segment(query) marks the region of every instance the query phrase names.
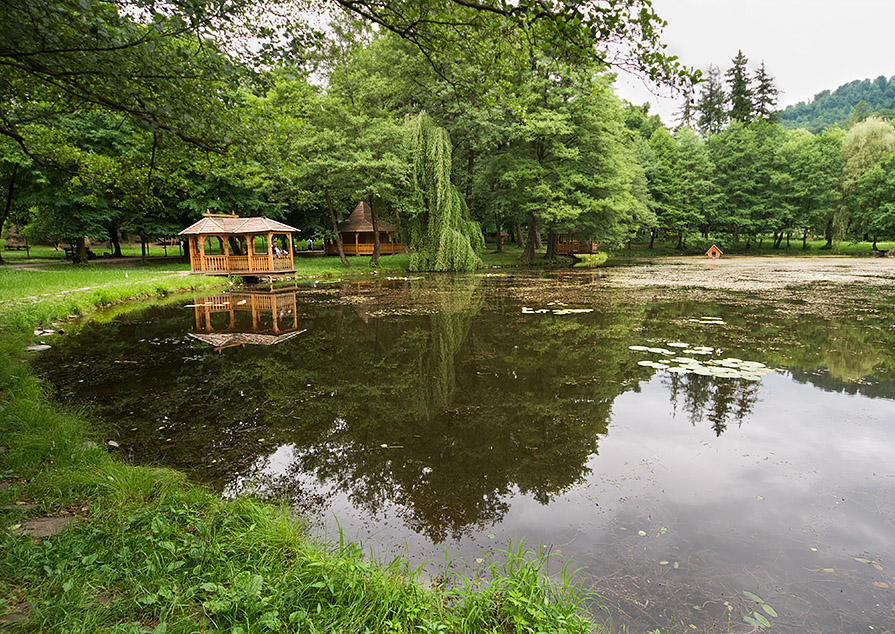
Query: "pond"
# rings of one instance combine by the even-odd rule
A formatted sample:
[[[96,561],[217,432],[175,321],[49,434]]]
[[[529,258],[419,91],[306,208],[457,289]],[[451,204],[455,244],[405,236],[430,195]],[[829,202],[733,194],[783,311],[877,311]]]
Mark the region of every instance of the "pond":
[[[562,555],[586,586],[604,595],[597,617],[633,631],[674,628],[739,632],[767,625],[780,632],[889,631],[895,620],[895,269],[845,270],[800,262],[793,268],[723,260],[553,272],[329,281],[270,291],[248,289],[213,297],[172,297],[135,311],[82,323],[36,361],[63,401],[87,404],[128,460],[176,467],[227,495],[248,491],[289,500],[327,536],[360,540],[379,558],[405,555],[412,562],[476,566],[485,551],[519,543]]]

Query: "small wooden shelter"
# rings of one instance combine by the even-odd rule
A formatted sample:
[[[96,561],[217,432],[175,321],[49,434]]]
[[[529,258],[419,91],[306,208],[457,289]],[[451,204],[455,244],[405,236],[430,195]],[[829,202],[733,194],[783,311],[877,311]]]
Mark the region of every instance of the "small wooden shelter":
[[[348,219],[338,225],[338,230],[342,244],[343,250],[346,255],[372,255],[374,247],[374,234],[372,220],[372,209],[366,201],[360,201]],[[379,235],[380,253],[384,255],[402,253],[403,246],[397,238],[395,226],[377,217],[377,227]],[[325,252],[332,255],[338,253],[337,245],[333,241],[327,240],[324,245]]]
[[[577,240],[573,234],[560,234],[557,239],[557,254],[563,255],[584,254],[593,254],[598,253],[599,248],[599,244],[594,241],[592,236],[587,241]]]
[[[188,237],[192,272],[210,275],[231,275],[261,276],[294,273],[292,234],[301,230],[264,217],[240,218],[234,214],[203,214],[202,219],[180,232],[179,235]]]
[[[712,259],[716,259],[720,258],[723,253],[720,248],[713,244],[707,251],[705,255]]]
[[[293,288],[274,291],[244,291],[197,298],[193,306],[195,315],[195,331],[190,336],[212,346],[218,351],[234,346],[257,345],[276,345],[306,331],[298,329],[296,292]]]

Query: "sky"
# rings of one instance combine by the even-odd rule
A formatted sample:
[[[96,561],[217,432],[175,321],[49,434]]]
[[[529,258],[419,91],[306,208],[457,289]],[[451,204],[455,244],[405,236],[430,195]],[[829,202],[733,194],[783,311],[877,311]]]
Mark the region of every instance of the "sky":
[[[832,90],[850,81],[895,76],[895,0],[653,0],[653,8],[668,24],[662,38],[669,54],[677,55],[683,64],[705,70],[711,63],[725,72],[740,49],[749,60],[749,68],[754,71],[763,60],[779,91],[778,106],[783,107],[812,99],[814,95],[826,89]],[[651,102],[651,113],[659,114],[666,123],[672,123],[681,101],[657,96],[668,92],[647,86],[637,78],[620,71],[616,84],[618,96],[637,104]]]

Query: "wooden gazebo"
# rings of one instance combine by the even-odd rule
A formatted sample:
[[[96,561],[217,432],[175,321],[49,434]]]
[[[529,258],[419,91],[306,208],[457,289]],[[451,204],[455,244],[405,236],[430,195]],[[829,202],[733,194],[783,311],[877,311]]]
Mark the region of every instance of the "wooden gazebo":
[[[365,201],[360,201],[348,219],[338,225],[338,230],[345,255],[372,255],[374,247],[374,234],[372,220],[372,211],[369,204]],[[398,240],[395,226],[377,217],[377,226],[380,244],[380,253],[384,255],[402,253],[404,247]],[[327,254],[338,254],[337,245],[331,241],[326,241],[324,247]]]
[[[292,234],[301,231],[285,224],[262,217],[240,218],[235,215],[203,214],[203,218],[178,234],[188,237],[192,272],[210,275],[229,275],[262,276],[294,273],[294,269]]]

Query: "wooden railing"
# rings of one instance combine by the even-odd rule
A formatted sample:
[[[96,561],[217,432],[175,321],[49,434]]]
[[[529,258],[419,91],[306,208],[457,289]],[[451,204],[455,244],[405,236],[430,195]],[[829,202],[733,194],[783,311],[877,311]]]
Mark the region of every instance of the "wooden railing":
[[[202,268],[197,266],[199,257],[195,257],[193,270],[219,274],[234,273],[245,273],[279,271],[293,271],[294,267],[288,255],[278,258],[273,258],[273,269],[271,269],[271,261],[266,253],[261,255],[229,255],[205,255]],[[251,257],[251,267],[248,265]]]
[[[371,243],[352,244],[354,243],[343,243],[343,250],[346,255],[372,255],[375,246]],[[384,242],[380,244],[380,254],[385,255],[403,253],[403,245],[400,243],[394,243]],[[333,255],[338,253],[337,246],[333,243],[325,243],[325,253]]]
[[[576,241],[572,242],[557,243],[557,253],[566,255],[571,254],[577,254],[598,253],[599,244],[597,243]]]

